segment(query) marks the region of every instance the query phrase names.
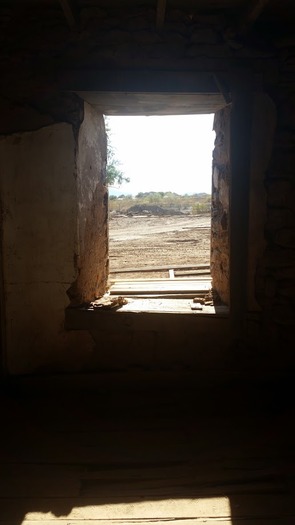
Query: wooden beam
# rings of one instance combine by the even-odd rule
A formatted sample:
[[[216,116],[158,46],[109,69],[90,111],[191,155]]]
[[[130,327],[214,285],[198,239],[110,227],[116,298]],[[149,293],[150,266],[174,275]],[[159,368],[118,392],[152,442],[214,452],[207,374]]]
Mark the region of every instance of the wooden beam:
[[[166,8],[166,0],[158,0],[157,4],[156,17],[156,28],[157,30],[161,30],[164,24]]]
[[[69,26],[71,30],[77,30],[78,28],[78,19],[76,14],[75,9],[72,3],[72,0],[59,0],[60,3],[64,13],[64,15]]]

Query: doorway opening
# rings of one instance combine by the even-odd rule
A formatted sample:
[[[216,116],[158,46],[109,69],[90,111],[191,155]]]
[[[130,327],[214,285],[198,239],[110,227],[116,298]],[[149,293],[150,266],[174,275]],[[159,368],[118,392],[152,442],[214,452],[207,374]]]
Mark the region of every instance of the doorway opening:
[[[212,162],[215,138],[213,127],[214,114],[166,116],[113,116],[106,119],[109,149],[109,181],[109,233],[110,281],[112,293],[127,295],[153,296],[157,295],[198,300],[197,305],[212,303],[210,266],[211,254]]]

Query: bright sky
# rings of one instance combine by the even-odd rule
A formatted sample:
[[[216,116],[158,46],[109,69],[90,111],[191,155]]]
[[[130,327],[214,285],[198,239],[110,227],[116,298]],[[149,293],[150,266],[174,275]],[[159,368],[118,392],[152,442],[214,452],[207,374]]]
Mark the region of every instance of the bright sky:
[[[157,116],[124,116],[108,117],[110,132],[110,139],[116,153],[116,157],[121,163],[120,169],[124,172],[125,176],[130,178],[130,183],[122,184],[120,188],[110,188],[110,195],[131,194],[135,195],[140,192],[156,191],[170,191],[180,194],[191,193],[211,192],[212,151],[216,134],[212,131],[214,114],[209,115]]]

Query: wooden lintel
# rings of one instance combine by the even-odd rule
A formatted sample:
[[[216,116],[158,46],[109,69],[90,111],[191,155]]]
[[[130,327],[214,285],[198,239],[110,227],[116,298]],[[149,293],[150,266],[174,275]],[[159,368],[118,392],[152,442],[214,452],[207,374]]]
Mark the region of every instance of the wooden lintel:
[[[78,28],[78,19],[76,14],[75,9],[72,3],[72,0],[59,0],[64,13],[64,15],[69,26],[72,30],[77,30]]]
[[[156,21],[156,26],[157,30],[161,30],[164,24],[166,8],[166,0],[158,0],[157,2]]]

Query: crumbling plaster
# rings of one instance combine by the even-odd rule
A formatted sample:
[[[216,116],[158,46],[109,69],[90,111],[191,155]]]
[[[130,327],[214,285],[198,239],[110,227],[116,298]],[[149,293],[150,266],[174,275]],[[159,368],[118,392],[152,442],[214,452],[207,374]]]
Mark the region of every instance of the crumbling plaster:
[[[38,369],[60,369],[64,367],[77,369],[87,358],[93,347],[92,339],[86,332],[74,335],[64,330],[64,310],[69,303],[67,292],[73,282],[77,283],[75,299],[80,302],[94,299],[97,293],[104,291],[106,283],[106,272],[99,272],[99,264],[106,255],[106,225],[106,206],[101,206],[106,192],[104,184],[105,156],[105,137],[103,117],[85,105],[84,122],[77,136],[70,124],[60,123],[50,125],[36,131],[24,132],[0,137],[0,165],[2,220],[2,255],[4,286],[5,334],[8,371],[12,373],[23,373]],[[87,251],[90,255],[85,264]],[[103,241],[99,242],[103,234]]]

